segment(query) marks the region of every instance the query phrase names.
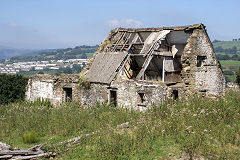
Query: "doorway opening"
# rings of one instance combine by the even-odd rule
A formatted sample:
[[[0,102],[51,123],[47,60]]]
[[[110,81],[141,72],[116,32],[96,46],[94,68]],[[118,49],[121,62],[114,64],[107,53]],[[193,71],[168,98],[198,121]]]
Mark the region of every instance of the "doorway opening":
[[[110,90],[109,100],[109,104],[114,104],[112,105],[117,106],[117,91],[115,90]]]
[[[65,102],[72,102],[72,88],[63,88],[65,97]]]

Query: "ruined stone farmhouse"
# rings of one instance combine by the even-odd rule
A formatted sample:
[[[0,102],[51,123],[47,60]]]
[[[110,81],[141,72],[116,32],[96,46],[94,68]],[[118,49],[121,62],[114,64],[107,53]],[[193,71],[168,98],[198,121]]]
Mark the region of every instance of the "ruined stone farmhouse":
[[[142,108],[146,108],[154,104],[160,104],[169,97],[175,98],[182,98],[196,94],[212,97],[220,96],[225,93],[225,80],[220,65],[215,56],[213,47],[203,24],[196,25],[173,27],[145,28],[118,28],[111,30],[108,36],[101,44],[80,75],[64,75],[57,77],[55,76],[37,75],[30,78],[26,95],[27,99],[32,101],[38,98],[48,99],[54,103],[61,103],[69,101],[79,101],[84,105],[92,105],[98,102],[102,103],[107,102],[119,106],[125,106]]]

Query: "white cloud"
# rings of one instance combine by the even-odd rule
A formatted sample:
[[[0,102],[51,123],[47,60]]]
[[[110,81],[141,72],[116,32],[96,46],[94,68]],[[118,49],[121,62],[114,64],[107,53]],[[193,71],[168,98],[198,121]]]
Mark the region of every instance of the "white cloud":
[[[133,19],[111,19],[113,20],[109,20],[108,19],[107,24],[114,27],[122,26],[120,27],[142,27],[142,24],[144,24],[140,21]]]
[[[14,27],[12,28],[17,27],[20,26],[18,24],[13,22],[9,22],[7,25],[10,27]]]

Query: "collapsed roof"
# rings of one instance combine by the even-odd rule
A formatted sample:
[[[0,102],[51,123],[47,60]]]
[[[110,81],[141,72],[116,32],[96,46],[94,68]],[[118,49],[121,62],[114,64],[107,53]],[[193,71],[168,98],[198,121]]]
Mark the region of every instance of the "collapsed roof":
[[[136,29],[132,28],[117,28],[111,31],[106,39],[105,39],[97,50],[91,61],[92,63],[88,64],[90,69],[86,72],[87,79],[91,82],[96,82],[110,84],[114,79],[118,73],[124,66],[128,58],[133,58],[131,63],[135,63],[134,67],[138,69],[133,79],[141,80],[146,70],[153,71],[153,67],[157,71],[159,75],[163,74],[161,70],[163,65],[167,66],[163,69],[167,72],[173,72],[181,70],[181,66],[177,60],[182,54],[187,41],[190,36],[193,29],[204,29],[205,31],[205,26],[202,24],[198,24],[194,25],[186,26],[170,27],[148,28],[140,28]],[[152,57],[158,57],[154,61]],[[160,58],[165,56],[164,60]],[[133,77],[131,74],[129,78]],[[164,79],[163,76],[160,78]]]

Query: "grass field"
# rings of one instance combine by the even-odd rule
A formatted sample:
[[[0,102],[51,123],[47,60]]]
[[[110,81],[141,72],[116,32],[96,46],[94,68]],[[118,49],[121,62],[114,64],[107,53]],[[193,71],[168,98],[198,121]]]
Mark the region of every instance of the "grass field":
[[[231,81],[231,82],[235,82],[236,80],[236,72],[238,72],[240,67],[240,61],[228,60],[221,60],[220,63],[222,67],[223,71],[233,71],[234,75],[223,75],[228,78],[227,79]]]
[[[240,49],[240,41],[223,41],[221,42],[217,42],[213,43],[213,47],[215,48],[216,47],[220,47],[220,45],[223,49],[232,48],[234,46],[236,46],[239,51]]]
[[[184,152],[189,158],[197,155],[206,159],[226,159],[237,160],[240,156],[240,110],[239,106],[240,98],[240,92],[229,92],[224,98],[215,100],[198,97],[192,97],[191,99],[174,101],[170,100],[159,106],[154,106],[149,110],[145,112],[141,112],[128,109],[112,107],[105,104],[84,108],[78,103],[67,103],[56,108],[51,107],[49,102],[42,102],[38,101],[34,103],[26,102],[4,106],[0,106],[0,141],[7,143],[15,147],[20,147],[27,148],[40,143],[48,142],[47,150],[52,151],[61,150],[60,154],[57,155],[57,159],[134,159],[177,159]],[[93,132],[96,133],[82,139],[77,146],[69,150],[65,150],[63,145],[56,148],[50,147],[59,142],[73,137]],[[32,144],[25,144],[23,141],[23,135],[30,132],[37,134],[36,142]],[[129,121],[129,126],[122,128],[116,126]]]

